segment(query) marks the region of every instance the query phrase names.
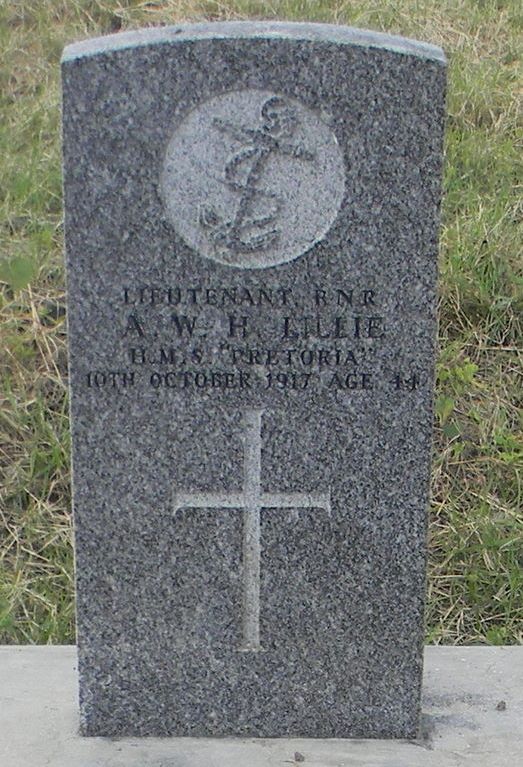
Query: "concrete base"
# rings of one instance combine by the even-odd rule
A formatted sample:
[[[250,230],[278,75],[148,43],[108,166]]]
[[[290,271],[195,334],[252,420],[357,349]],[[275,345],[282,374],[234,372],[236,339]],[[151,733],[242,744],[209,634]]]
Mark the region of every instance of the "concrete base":
[[[280,739],[272,740],[161,738],[132,739],[82,738],[77,734],[77,701],[76,652],[74,647],[27,646],[23,647],[0,647],[0,766],[5,767],[286,767],[472,767],[516,767],[523,764],[523,647],[426,647],[425,658],[423,736],[417,741]]]

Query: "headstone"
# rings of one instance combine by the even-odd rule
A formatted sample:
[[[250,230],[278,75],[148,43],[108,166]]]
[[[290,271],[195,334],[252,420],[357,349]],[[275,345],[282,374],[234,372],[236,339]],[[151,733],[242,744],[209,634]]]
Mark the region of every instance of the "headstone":
[[[446,63],[441,49],[400,38],[328,25],[273,23],[220,23],[129,32],[68,46],[63,57],[65,186],[81,720],[84,735],[411,737],[417,733],[420,693],[436,304],[437,228]]]

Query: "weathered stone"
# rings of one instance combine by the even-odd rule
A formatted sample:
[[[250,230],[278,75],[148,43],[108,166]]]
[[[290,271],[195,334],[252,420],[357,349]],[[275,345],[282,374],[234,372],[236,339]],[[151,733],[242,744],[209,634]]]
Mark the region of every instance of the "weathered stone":
[[[64,55],[64,141],[81,715],[84,734],[412,737],[417,732],[422,660],[426,517],[431,435],[436,293],[437,226],[445,70],[443,53],[432,46],[377,34],[323,25],[238,23],[199,25],[126,33],[68,46]]]

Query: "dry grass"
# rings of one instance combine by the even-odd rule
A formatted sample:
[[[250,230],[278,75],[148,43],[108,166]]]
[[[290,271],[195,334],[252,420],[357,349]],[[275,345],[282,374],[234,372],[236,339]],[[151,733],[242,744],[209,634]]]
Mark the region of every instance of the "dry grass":
[[[59,56],[65,42],[131,27],[193,20],[255,17],[330,21],[398,33],[443,45],[450,58],[449,109],[441,267],[441,311],[432,516],[430,532],[430,570],[427,636],[430,641],[453,643],[487,642],[492,644],[521,642],[523,630],[522,392],[521,337],[523,294],[521,239],[521,128],[520,124],[522,9],[516,0],[330,2],[326,0],[216,1],[116,2],[112,0],[5,0],[0,6],[0,109],[0,247],[1,419],[0,642],[74,642],[74,619],[70,520],[69,465],[59,143]]]

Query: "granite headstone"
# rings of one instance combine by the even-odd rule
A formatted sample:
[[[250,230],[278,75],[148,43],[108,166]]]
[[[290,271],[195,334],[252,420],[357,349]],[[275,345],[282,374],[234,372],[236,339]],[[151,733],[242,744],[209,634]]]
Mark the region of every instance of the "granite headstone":
[[[409,737],[417,733],[422,663],[426,538],[436,308],[437,240],[446,63],[441,49],[401,38],[330,25],[274,23],[222,23],[189,25],[124,33],[67,46],[63,59],[63,120],[81,728],[86,735]]]

